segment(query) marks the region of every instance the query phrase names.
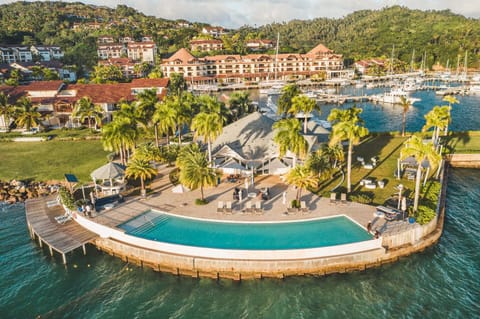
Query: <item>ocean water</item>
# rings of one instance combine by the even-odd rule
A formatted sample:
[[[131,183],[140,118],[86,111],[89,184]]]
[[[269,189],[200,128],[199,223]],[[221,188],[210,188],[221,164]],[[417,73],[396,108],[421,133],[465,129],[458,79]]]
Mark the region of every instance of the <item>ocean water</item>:
[[[369,102],[356,102],[356,106],[364,110],[360,116],[365,122],[365,126],[372,132],[380,132],[397,131],[401,132],[402,128],[403,108],[399,105],[380,104]],[[459,103],[452,106],[452,120],[449,130],[454,131],[461,131],[476,130],[480,129],[480,95],[455,95]],[[417,91],[412,94],[412,97],[420,98],[421,101],[414,103],[407,112],[406,119],[406,131],[411,132],[420,131],[425,124],[425,120],[424,116],[435,106],[448,105],[448,103],[442,101],[443,97],[436,95],[434,91]],[[360,89],[349,86],[339,88],[338,93],[348,95],[356,96],[377,94],[381,94],[389,89],[384,88],[368,89],[364,88]],[[346,103],[341,105],[331,104],[326,104],[320,105],[321,113],[317,118],[326,119],[333,108],[338,108],[343,109],[351,107],[355,103]],[[260,105],[265,107],[267,98],[265,95],[258,96],[252,92],[252,99],[258,99]],[[275,103],[278,97],[274,97],[273,100]]]
[[[447,211],[444,233],[438,244],[421,253],[402,258],[399,262],[362,272],[317,277],[313,276],[235,282],[228,280],[195,279],[160,273],[126,264],[89,246],[86,257],[79,252],[68,256],[69,264],[65,267],[58,256],[50,257],[46,248],[42,249],[28,237],[23,205],[0,207],[0,318],[34,318],[39,315],[44,318],[290,318],[480,318],[480,255],[477,248],[480,237],[480,170],[455,169],[450,171],[447,198]]]

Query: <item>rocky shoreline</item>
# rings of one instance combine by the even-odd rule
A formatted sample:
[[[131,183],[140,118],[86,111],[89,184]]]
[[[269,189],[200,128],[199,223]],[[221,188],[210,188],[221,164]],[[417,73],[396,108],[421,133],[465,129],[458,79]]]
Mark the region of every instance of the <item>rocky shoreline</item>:
[[[31,182],[13,180],[11,181],[0,181],[0,202],[5,202],[10,204],[21,203],[25,202],[25,200],[42,196],[47,196],[51,194],[57,193],[61,185],[57,183]]]

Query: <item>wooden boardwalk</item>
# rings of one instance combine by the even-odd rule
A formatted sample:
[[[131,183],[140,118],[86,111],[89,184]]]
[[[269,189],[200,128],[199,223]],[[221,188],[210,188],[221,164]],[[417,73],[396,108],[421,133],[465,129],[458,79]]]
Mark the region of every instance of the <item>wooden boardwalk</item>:
[[[41,248],[44,242],[48,247],[51,255],[53,256],[53,250],[59,252],[62,256],[64,264],[66,264],[66,254],[82,246],[84,254],[86,253],[85,245],[99,235],[87,230],[71,219],[63,224],[59,224],[54,218],[65,214],[65,212],[62,206],[48,204],[55,200],[55,196],[44,197],[27,200],[25,204],[27,226],[29,230],[31,238],[34,240],[38,239]]]

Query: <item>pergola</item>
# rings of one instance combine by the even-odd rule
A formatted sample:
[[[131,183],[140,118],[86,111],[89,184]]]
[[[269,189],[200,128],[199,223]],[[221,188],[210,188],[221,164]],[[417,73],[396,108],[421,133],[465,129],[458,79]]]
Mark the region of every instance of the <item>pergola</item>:
[[[114,162],[110,162],[103,166],[102,166],[91,173],[91,176],[94,182],[95,186],[95,190],[98,196],[99,188],[104,195],[110,195],[117,194],[125,188],[125,166]],[[96,181],[102,181],[99,183]]]

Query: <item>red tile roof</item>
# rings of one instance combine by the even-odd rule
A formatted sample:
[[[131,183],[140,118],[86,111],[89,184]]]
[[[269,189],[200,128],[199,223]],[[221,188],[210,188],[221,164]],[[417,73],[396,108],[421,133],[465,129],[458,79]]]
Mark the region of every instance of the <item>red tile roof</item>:
[[[39,81],[31,82],[31,83],[27,85],[19,86],[23,91],[58,91],[63,84],[64,86],[64,82],[60,80],[57,80],[53,81]]]

